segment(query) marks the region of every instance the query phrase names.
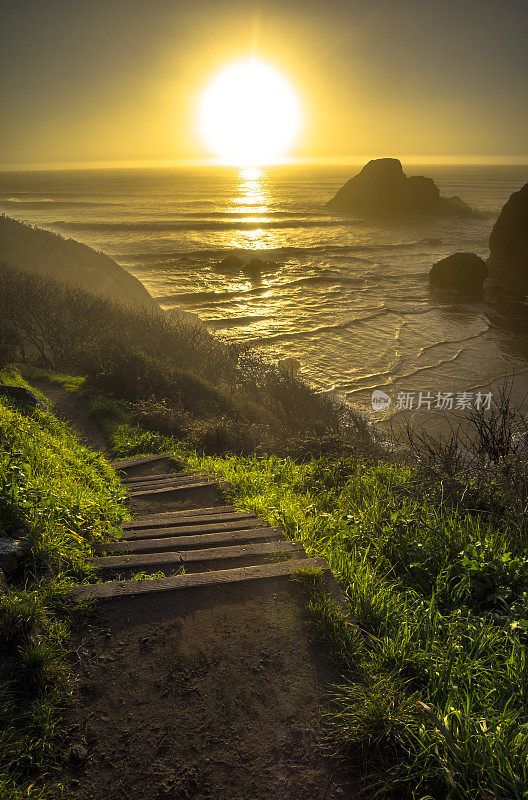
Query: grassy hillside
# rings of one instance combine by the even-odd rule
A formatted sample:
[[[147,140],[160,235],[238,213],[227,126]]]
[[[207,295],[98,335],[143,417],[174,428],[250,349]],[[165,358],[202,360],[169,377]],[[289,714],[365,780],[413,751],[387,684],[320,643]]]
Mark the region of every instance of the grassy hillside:
[[[289,537],[302,540],[309,555],[326,556],[349,599],[352,623],[329,604],[314,578],[309,598],[317,629],[332,648],[342,677],[331,690],[326,714],[328,745],[339,759],[365,758],[373,769],[371,783],[382,797],[445,800],[525,800],[528,781],[528,726],[526,645],[528,641],[528,486],[526,464],[512,448],[498,448],[501,424],[495,420],[493,447],[485,442],[485,429],[476,443],[470,468],[454,442],[432,445],[401,464],[357,455],[296,460],[273,456],[210,456],[186,448],[182,441],[127,421],[126,406],[91,397],[92,410],[102,415],[110,439],[118,455],[178,451],[196,468],[214,471],[230,480],[235,503],[282,527]],[[500,408],[496,412],[507,422],[507,410]]]
[[[36,273],[42,277],[61,280],[121,303],[138,307],[156,308],[157,306],[141,282],[120,266],[108,256],[74,240],[64,238],[57,234],[24,224],[4,215],[0,215],[0,262],[31,273]]]
[[[119,481],[102,457],[80,446],[74,437],[52,414],[11,404],[0,398],[0,537],[25,537],[29,543],[29,551],[0,594],[0,798],[43,797],[42,775],[53,767],[60,730],[61,709],[74,698],[74,686],[65,659],[73,610],[62,596],[67,585],[88,579],[94,573],[88,562],[94,544],[107,540],[126,516]],[[7,379],[12,383],[18,379],[11,374]]]
[[[308,554],[326,556],[349,599],[352,619],[346,620],[327,601],[314,580],[309,588],[311,607],[321,636],[330,642],[341,676],[330,695],[327,715],[328,744],[340,759],[363,757],[375,768],[372,780],[381,797],[446,800],[526,800],[528,741],[527,670],[528,614],[528,487],[526,459],[510,437],[523,421],[509,406],[507,393],[489,415],[467,420],[474,440],[429,441],[411,436],[406,457],[386,459],[365,424],[354,414],[252,354],[184,325],[172,326],[162,315],[134,313],[55,284],[40,283],[3,271],[4,362],[25,356],[25,376],[46,376],[84,397],[87,409],[102,423],[114,454],[123,457],[171,450],[182,454],[196,468],[216,471],[232,483],[235,502],[282,526],[289,536],[303,540]],[[39,610],[44,603],[45,638],[60,655],[62,615],[56,587],[65,577],[89,575],[84,556],[99,528],[86,505],[73,515],[75,537],[45,534],[46,528],[36,527],[34,551],[39,555],[29,572]],[[106,503],[111,525],[122,513],[115,481],[103,486],[97,476],[107,473],[99,458],[78,448],[50,415],[26,415],[6,408],[10,447],[21,451],[32,465],[53,433],[55,453],[80,471],[82,485]],[[6,751],[16,777],[26,742],[39,742],[34,764],[44,764],[48,732],[33,734],[31,710],[24,712],[23,740],[17,731]],[[55,512],[39,473],[16,469],[14,481],[41,480],[37,508],[48,509],[31,526]],[[73,497],[70,483],[51,470],[66,521]],[[25,638],[16,658],[41,641],[28,638],[26,617],[8,611]],[[11,313],[9,299],[24,290],[22,314]],[[72,376],[41,371],[43,366],[75,370]],[[50,584],[35,585],[49,567]],[[7,705],[4,719],[11,719],[16,705]],[[20,507],[29,513],[22,491]]]

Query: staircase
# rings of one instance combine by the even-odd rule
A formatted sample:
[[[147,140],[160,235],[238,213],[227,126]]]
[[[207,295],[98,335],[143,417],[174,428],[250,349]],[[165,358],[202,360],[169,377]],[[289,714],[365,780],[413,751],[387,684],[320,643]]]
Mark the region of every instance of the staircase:
[[[69,594],[75,599],[109,600],[116,598],[201,587],[278,578],[309,568],[322,570],[327,584],[339,604],[343,607],[343,597],[325,559],[308,557],[301,542],[287,540],[280,528],[271,526],[254,514],[223,503],[227,484],[212,474],[194,472],[172,454],[115,461],[112,465],[120,475],[124,487],[128,492],[133,518],[123,529],[123,537],[104,546],[104,551],[92,560],[105,582],[73,587]],[[133,579],[137,573],[157,576],[145,579]]]

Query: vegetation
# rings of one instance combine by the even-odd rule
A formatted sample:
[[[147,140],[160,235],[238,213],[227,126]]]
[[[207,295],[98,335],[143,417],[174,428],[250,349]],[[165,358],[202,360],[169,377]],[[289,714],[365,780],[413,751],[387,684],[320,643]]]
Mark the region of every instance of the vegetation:
[[[267,451],[300,454],[372,447],[372,441],[366,424],[350,409],[313,390],[292,375],[243,348],[227,345],[202,328],[175,321],[163,312],[131,310],[72,286],[0,266],[0,315],[3,330],[11,343],[10,357],[15,343],[19,360],[38,368],[73,372],[86,377],[86,388],[120,401],[127,401],[128,421],[176,437],[190,447],[212,453],[231,451],[245,454]]]
[[[380,796],[443,800],[519,800],[526,798],[528,741],[526,641],[528,634],[528,478],[517,435],[525,420],[512,409],[507,391],[491,413],[470,416],[448,438],[434,440],[410,430],[402,456],[383,457],[362,421],[253,355],[227,346],[203,331],[170,325],[163,315],[139,315],[98,301],[81,337],[75,330],[57,356],[48,345],[58,334],[49,331],[32,341],[29,325],[11,325],[19,353],[26,352],[25,375],[45,375],[83,396],[91,412],[103,425],[114,454],[120,457],[173,450],[197,468],[216,471],[232,483],[234,502],[283,527],[289,537],[303,540],[308,554],[326,556],[350,602],[350,617],[345,619],[323,594],[316,577],[309,578],[310,603],[320,634],[330,643],[342,677],[332,689],[326,714],[327,744],[339,758],[349,759],[363,753],[376,770],[370,779]],[[77,537],[51,540],[36,532],[30,560],[15,592],[26,598],[22,588],[26,580],[38,601],[32,624],[16,621],[23,642],[13,652],[35,664],[28,647],[48,642],[56,658],[62,649],[65,614],[57,588],[63,579],[87,577],[86,555],[97,536],[86,506],[74,514]],[[5,413],[21,420],[15,445],[31,465],[29,434],[21,439],[24,425],[37,425],[45,438],[52,429],[62,444],[53,451],[57,459],[76,466],[84,485],[105,502],[106,536],[122,512],[116,482],[103,486],[95,478],[106,469],[99,458],[79,448],[48,414],[25,414],[6,407]],[[9,703],[27,703],[23,739],[15,733],[8,761],[14,776],[24,755],[49,740],[49,733],[31,734],[33,700],[17,700],[16,689],[10,687]],[[15,471],[17,486],[37,487],[39,510],[51,485],[38,484],[39,472]],[[71,488],[64,474],[54,490],[63,498],[56,508],[70,509]],[[40,685],[47,703],[59,684],[48,679]],[[74,377],[41,372],[43,366],[75,370]],[[22,524],[30,528],[46,518],[38,513]],[[5,719],[13,720],[14,705],[6,706]],[[32,756],[31,765],[43,764],[44,755]],[[41,450],[44,440],[36,438],[31,447]],[[21,524],[15,513],[9,527]]]
[[[26,538],[30,549],[0,594],[0,798],[43,797],[41,775],[53,765],[60,736],[61,711],[74,695],[74,685],[66,659],[69,633],[74,611],[64,597],[64,588],[70,584],[90,579],[93,573],[88,561],[94,546],[115,534],[126,513],[119,480],[102,457],[80,446],[72,434],[49,413],[17,406],[0,398],[0,537]],[[4,376],[9,383],[19,382],[15,375]]]
[[[416,436],[407,442],[412,458],[391,461],[353,456],[296,460],[277,456],[210,456],[184,449],[180,441],[129,423],[121,405],[92,397],[92,408],[103,420],[118,455],[171,451],[182,453],[196,468],[217,471],[233,485],[233,501],[282,527],[291,538],[303,540],[307,553],[326,557],[349,599],[350,619],[344,619],[314,581],[310,605],[321,634],[330,642],[343,678],[332,688],[327,715],[328,745],[335,755],[346,760],[362,753],[377,768],[370,780],[381,796],[444,800],[519,800],[526,797],[528,741],[526,642],[528,630],[527,470],[511,437],[513,413],[506,392],[495,410],[494,435],[480,417],[467,421],[463,430],[442,441]],[[476,437],[468,438],[468,428],[473,424]]]

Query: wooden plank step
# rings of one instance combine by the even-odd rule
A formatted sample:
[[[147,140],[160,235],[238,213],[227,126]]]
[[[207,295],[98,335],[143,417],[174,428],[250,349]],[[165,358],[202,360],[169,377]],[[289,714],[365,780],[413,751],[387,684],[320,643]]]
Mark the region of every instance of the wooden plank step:
[[[96,557],[91,559],[92,564],[99,570],[112,569],[143,568],[156,567],[179,566],[196,562],[213,562],[221,559],[242,558],[250,556],[256,556],[275,555],[281,553],[296,553],[299,557],[304,551],[302,542],[284,540],[280,542],[251,543],[233,546],[217,547],[187,551],[176,551],[157,553],[132,554]]]
[[[188,534],[194,535],[217,532],[223,532],[266,527],[268,524],[267,520],[260,518],[246,519],[225,522],[214,522],[198,525],[189,525],[175,526],[160,528],[147,528],[134,531],[129,531],[118,541],[129,541],[141,539],[162,538],[169,536],[183,536]]]
[[[182,459],[176,455],[171,453],[164,453],[166,454],[161,454],[117,460],[110,462],[111,466],[116,470],[122,470],[130,467],[145,466],[161,461],[167,460],[172,461],[178,464],[183,464],[186,466]]]
[[[161,496],[167,494],[182,492],[197,489],[209,487],[219,487],[219,481],[204,481],[189,484],[172,486],[164,488],[137,490],[129,492],[129,497],[135,498],[142,497],[152,497],[153,499]]]
[[[179,471],[177,472],[163,473],[145,476],[125,477],[124,476],[120,478],[122,484],[125,485],[136,483],[140,484],[157,480],[163,480],[176,477],[187,477],[197,473],[189,471]]]
[[[78,601],[87,599],[100,600],[112,600],[126,597],[186,589],[210,587],[246,582],[280,578],[290,576],[300,570],[308,569],[321,570],[325,573],[330,571],[327,561],[322,558],[307,558],[303,559],[291,559],[287,561],[201,573],[184,574],[160,579],[146,580],[110,581],[102,583],[81,585],[72,588],[68,593],[72,599]]]
[[[141,487],[156,483],[164,484],[173,481],[178,483],[189,482],[194,482],[199,479],[218,479],[218,476],[211,473],[199,472],[188,472],[184,473],[174,472],[176,473],[169,474],[168,477],[161,477],[154,475],[147,477],[146,476],[141,480],[132,479],[124,482],[122,480],[122,484],[127,487],[136,485]]]
[[[218,545],[218,546],[256,541],[271,541],[284,538],[282,530],[276,527],[272,528],[261,527],[260,528],[194,535],[181,536],[139,540],[135,541],[120,541],[105,545],[104,550],[114,553],[121,553],[160,552],[166,550],[184,548],[201,548]]]
[[[200,474],[194,474],[182,477],[176,474],[169,478],[161,480],[154,478],[148,481],[140,482],[122,483],[123,487],[130,493],[139,490],[144,490],[192,484],[204,481],[218,480],[216,475]]]
[[[165,527],[170,525],[189,524],[197,524],[201,522],[216,521],[228,521],[232,519],[255,518],[255,514],[251,512],[240,511],[233,506],[217,506],[219,507],[200,508],[178,511],[162,512],[137,518],[123,525],[123,530],[132,530],[150,527]]]

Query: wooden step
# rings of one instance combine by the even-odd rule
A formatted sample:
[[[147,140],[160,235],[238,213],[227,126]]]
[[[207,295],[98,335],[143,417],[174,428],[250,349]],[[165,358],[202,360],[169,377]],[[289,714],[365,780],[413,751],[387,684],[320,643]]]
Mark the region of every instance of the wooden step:
[[[110,462],[113,469],[117,471],[125,470],[136,467],[144,467],[149,466],[161,461],[169,461],[182,466],[189,467],[181,458],[174,454],[170,453],[164,453],[166,454],[161,454],[117,460]]]
[[[105,545],[105,551],[113,553],[124,553],[159,552],[167,550],[198,548],[206,548],[212,546],[232,545],[254,541],[272,541],[284,538],[281,528],[262,527],[260,528],[239,530],[215,533],[148,539],[133,541],[120,541]]]
[[[187,534],[195,535],[208,533],[233,531],[246,529],[267,527],[268,523],[267,520],[260,518],[246,519],[227,522],[215,522],[198,525],[187,525],[159,528],[147,528],[134,531],[127,531],[125,535],[118,541],[129,541],[141,539],[162,538],[169,536],[183,536]]]
[[[136,483],[141,484],[158,480],[164,480],[176,477],[186,477],[197,474],[189,471],[181,471],[176,472],[164,473],[144,476],[126,477],[121,477],[121,482],[123,485],[127,485]]]
[[[217,476],[205,474],[193,474],[180,477],[178,473],[171,477],[159,481],[157,478],[142,482],[138,482],[122,483],[123,486],[130,495],[137,491],[142,491],[175,486],[184,486],[205,481],[217,481]]]
[[[233,546],[217,547],[187,551],[175,551],[158,553],[132,554],[97,557],[91,559],[92,564],[99,570],[112,569],[135,569],[190,565],[194,562],[213,562],[223,559],[232,559],[257,556],[277,555],[283,553],[295,553],[299,558],[304,551],[302,542],[290,541],[285,540],[280,542],[253,543]]]
[[[267,580],[290,576],[298,571],[308,569],[321,570],[325,573],[329,571],[328,563],[322,558],[304,558],[266,564],[200,573],[185,574],[158,579],[146,580],[110,581],[102,583],[81,585],[72,588],[68,593],[71,598],[77,601],[89,599],[98,600],[112,600],[126,597],[186,589],[211,587],[253,581]]]
[[[200,489],[206,487],[216,487],[220,488],[219,482],[214,480],[215,481],[206,481],[187,484],[183,485],[179,485],[156,489],[146,489],[129,492],[128,496],[132,498],[146,497],[150,497],[153,499],[157,499],[164,495],[175,493],[190,491],[196,489]]]
[[[187,525],[213,521],[225,521],[249,518],[255,518],[255,514],[251,512],[241,511],[232,506],[218,506],[220,507],[203,508],[199,508],[188,510],[164,512],[153,514],[135,519],[127,523],[123,526],[123,530],[137,530],[143,528],[151,528],[173,526],[181,524]]]

